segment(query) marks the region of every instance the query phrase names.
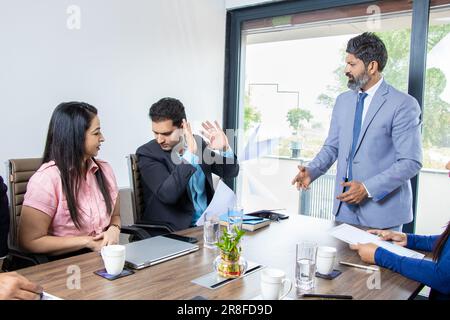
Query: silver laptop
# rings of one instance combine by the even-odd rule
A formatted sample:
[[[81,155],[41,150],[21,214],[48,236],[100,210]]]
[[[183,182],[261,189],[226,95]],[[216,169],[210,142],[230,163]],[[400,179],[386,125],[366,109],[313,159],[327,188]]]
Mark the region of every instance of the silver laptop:
[[[198,250],[199,246],[194,244],[161,236],[157,236],[151,238],[126,244],[126,265],[135,269],[141,269],[150,266],[190,253]]]

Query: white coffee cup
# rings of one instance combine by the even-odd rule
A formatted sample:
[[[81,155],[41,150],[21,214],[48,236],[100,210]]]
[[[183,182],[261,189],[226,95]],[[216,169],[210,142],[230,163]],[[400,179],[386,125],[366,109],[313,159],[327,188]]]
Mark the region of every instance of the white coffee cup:
[[[104,262],[105,268],[108,274],[113,275],[117,275],[121,273],[124,267],[125,261],[125,246],[121,245],[108,245],[101,248],[101,255]]]
[[[261,295],[263,299],[272,300],[280,300],[288,295],[292,288],[292,282],[286,278],[286,275],[284,271],[277,269],[270,268],[266,268],[261,271]]]
[[[330,274],[333,270],[336,262],[336,256],[337,252],[336,248],[332,247],[322,246],[318,248],[317,255],[316,265],[317,271],[321,274],[326,275]]]

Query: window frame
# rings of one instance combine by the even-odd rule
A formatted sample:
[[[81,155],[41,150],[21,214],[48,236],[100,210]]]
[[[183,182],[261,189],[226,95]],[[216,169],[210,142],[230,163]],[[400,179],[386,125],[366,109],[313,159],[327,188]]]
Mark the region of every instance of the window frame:
[[[357,5],[374,2],[371,0],[296,0],[294,1],[285,1],[232,10],[227,11],[226,29],[224,98],[223,121],[224,128],[236,130],[238,125],[241,72],[241,57],[242,43],[241,34],[243,22],[251,20],[287,15],[309,11],[327,9],[353,5]],[[430,6],[430,0],[413,0],[412,7],[412,14],[410,48],[410,57],[408,83],[408,94],[416,98],[423,112],[426,69],[427,46]],[[413,196],[413,222],[403,226],[403,232],[414,233],[416,220],[419,176],[417,174],[411,181]],[[236,179],[227,179],[225,182],[236,191]],[[234,136],[231,143],[236,149],[238,137]]]

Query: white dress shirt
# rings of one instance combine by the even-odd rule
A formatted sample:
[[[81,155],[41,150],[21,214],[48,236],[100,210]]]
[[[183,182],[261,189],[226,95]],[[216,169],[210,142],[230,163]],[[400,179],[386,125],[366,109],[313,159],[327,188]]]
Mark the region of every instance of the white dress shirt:
[[[364,100],[364,104],[362,116],[362,120],[361,129],[363,124],[368,110],[371,102],[376,92],[380,86],[384,78],[382,76],[381,79],[374,85],[366,91],[365,92],[367,95],[367,96]],[[360,90],[359,93],[362,93],[363,91]]]

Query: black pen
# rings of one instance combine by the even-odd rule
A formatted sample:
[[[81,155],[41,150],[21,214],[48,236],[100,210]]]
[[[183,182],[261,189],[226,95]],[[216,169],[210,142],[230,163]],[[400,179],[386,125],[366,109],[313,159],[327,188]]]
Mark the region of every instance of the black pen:
[[[353,297],[349,295],[342,295],[324,294],[303,294],[302,297],[309,298],[309,297],[314,298],[319,298],[336,299],[345,299],[349,300],[354,298]]]

